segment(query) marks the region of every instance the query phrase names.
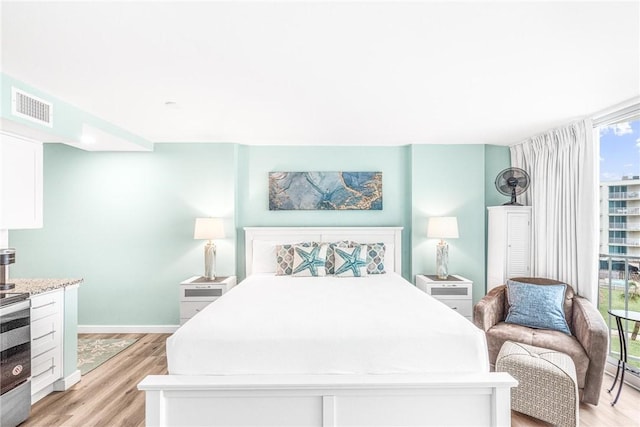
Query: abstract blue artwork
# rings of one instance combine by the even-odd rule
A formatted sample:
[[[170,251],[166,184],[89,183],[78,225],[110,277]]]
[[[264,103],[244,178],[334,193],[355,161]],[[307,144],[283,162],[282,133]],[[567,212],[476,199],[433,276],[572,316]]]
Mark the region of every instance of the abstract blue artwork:
[[[382,172],[269,172],[269,210],[382,210]]]

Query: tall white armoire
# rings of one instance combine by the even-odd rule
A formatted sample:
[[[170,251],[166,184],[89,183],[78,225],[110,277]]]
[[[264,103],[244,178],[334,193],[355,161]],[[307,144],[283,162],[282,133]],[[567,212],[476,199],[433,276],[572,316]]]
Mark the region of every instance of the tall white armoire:
[[[531,206],[510,206],[500,206],[488,207],[488,236],[487,259],[487,292],[493,288],[506,283],[507,279],[515,277],[526,277],[531,275]]]

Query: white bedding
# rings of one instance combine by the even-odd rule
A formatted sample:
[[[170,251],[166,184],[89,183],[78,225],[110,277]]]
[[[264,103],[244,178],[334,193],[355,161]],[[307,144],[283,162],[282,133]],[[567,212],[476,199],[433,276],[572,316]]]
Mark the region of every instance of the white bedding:
[[[484,334],[470,322],[435,299],[419,290],[394,272],[381,275],[371,275],[365,278],[301,277],[262,275],[256,274],[249,277],[191,319],[166,341],[169,374],[192,375],[268,374],[371,374],[449,372],[489,372],[489,362]]]

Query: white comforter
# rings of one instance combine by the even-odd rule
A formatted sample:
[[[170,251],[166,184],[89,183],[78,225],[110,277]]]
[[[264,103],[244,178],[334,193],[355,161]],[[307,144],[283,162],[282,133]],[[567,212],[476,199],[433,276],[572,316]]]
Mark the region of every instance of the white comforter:
[[[416,288],[397,274],[390,273],[366,278],[316,278],[264,275],[251,276],[192,318],[166,341],[169,374],[194,375],[265,374],[365,374],[455,372],[488,372],[489,366],[485,335],[467,320],[441,303]]]

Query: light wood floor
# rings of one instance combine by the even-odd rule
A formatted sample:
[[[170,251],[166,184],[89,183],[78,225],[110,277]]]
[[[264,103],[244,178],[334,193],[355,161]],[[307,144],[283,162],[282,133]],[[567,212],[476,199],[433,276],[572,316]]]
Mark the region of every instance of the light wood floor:
[[[135,387],[147,374],[166,374],[165,341],[169,334],[83,334],[82,337],[93,338],[139,338],[138,342],[83,377],[81,381],[66,392],[56,392],[44,398],[33,406],[30,418],[21,427],[88,426],[144,426],[144,394]],[[599,406],[582,404],[580,408],[580,427],[640,427],[640,392],[625,385],[620,398],[615,407],[610,406],[611,396],[605,390],[611,385],[612,377],[605,376]],[[524,415],[512,412],[512,425],[516,427],[543,426],[549,425]]]

